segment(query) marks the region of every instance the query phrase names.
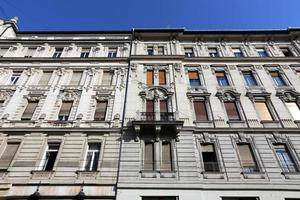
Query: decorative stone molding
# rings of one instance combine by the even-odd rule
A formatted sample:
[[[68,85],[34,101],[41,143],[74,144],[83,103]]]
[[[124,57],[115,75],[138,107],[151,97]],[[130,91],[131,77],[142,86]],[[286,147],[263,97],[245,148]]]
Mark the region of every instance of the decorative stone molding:
[[[276,94],[276,96],[277,96],[281,99],[286,102],[292,102],[299,101],[300,99],[300,93],[293,90],[281,90],[283,91],[278,90]]]
[[[201,143],[215,143],[217,139],[215,135],[207,133],[208,132],[203,132],[202,134],[198,135],[197,136],[198,141]]]
[[[270,141],[273,143],[287,143],[288,141],[287,137],[285,136],[287,135],[276,133],[278,132],[274,132],[272,135],[272,137],[269,137]]]
[[[147,88],[140,92],[139,94],[143,100],[149,99],[150,100],[164,100],[170,98],[173,94],[173,92],[171,92],[167,89],[163,87],[157,86],[152,86],[154,87]]]
[[[1,101],[5,101],[10,98],[13,94],[14,92],[11,90],[0,90],[0,99]]]
[[[240,99],[240,93],[235,92],[237,91],[231,90],[226,89],[226,90],[221,91],[220,89],[216,94],[216,95],[220,100],[225,101],[235,101]]]

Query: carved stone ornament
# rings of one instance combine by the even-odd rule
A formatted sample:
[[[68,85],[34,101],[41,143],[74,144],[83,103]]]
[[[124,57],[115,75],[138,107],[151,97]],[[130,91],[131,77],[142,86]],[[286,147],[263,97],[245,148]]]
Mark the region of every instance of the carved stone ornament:
[[[44,93],[29,93],[29,94],[24,96],[24,98],[25,98],[29,101],[38,101],[44,98],[46,98],[46,94],[45,96]]]
[[[73,42],[71,45],[66,48],[66,51],[70,51],[76,48],[76,46]]]
[[[0,91],[0,100],[3,101],[7,100],[11,95],[12,97],[13,91]]]
[[[277,96],[283,100],[283,101],[288,102],[294,102],[300,100],[300,93],[297,92],[293,90],[285,90],[281,91],[277,91],[276,96]]]
[[[208,133],[206,132],[201,133],[203,134],[197,135],[197,139],[201,142],[199,143],[214,143],[216,140],[216,136]]]
[[[63,76],[66,72],[67,74],[67,70],[64,68],[60,68],[55,71],[55,73],[59,76]]]
[[[46,49],[46,47],[50,46],[48,45],[50,44],[46,43],[44,45],[37,48],[38,53],[39,52],[42,51]]]
[[[59,99],[66,101],[74,101],[78,99],[79,99],[80,93],[81,93],[80,91],[66,90],[67,91],[62,91],[59,96]]]
[[[286,136],[287,135],[276,133],[278,132],[274,132],[272,136],[272,137],[269,138],[272,143],[284,143],[288,142],[288,140]]]
[[[237,136],[232,138],[234,139],[236,143],[249,143],[251,142],[251,138],[247,135],[242,132],[238,132]]]
[[[172,96],[173,92],[169,92],[167,89],[162,87],[156,86],[157,87],[153,87],[143,90],[145,91],[140,92],[140,96],[144,99],[155,100],[165,100]]]
[[[229,90],[226,90],[222,91],[218,91],[216,94],[217,97],[223,101],[232,101],[239,100],[240,96],[240,93],[234,92],[236,91]]]

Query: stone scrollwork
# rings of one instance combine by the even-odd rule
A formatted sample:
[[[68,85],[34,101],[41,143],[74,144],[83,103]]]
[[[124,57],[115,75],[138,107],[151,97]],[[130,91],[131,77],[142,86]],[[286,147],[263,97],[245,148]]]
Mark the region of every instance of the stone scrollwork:
[[[13,93],[13,91],[7,91],[4,90],[0,91],[0,101],[4,101],[11,97]]]
[[[297,92],[293,90],[284,90],[282,91],[277,91],[276,96],[277,96],[283,100],[283,101],[288,102],[292,102],[299,101],[300,99],[300,93]]]
[[[203,132],[203,133],[197,136],[197,140],[198,139],[200,143],[214,143],[216,140],[216,136],[212,134],[206,133],[208,132]]]
[[[166,89],[162,87],[153,87],[151,88],[143,90],[145,91],[140,92],[140,95],[144,101],[146,99],[153,100],[163,100],[167,99],[172,96],[173,92],[170,92]]]
[[[239,100],[240,96],[240,93],[234,92],[236,91],[229,90],[225,90],[223,91],[218,91],[216,94],[216,95],[220,100],[225,101],[232,101]]]

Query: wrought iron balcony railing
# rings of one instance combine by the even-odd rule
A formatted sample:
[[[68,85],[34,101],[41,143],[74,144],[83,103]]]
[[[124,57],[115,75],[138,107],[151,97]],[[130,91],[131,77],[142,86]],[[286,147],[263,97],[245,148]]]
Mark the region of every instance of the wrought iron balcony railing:
[[[140,120],[145,121],[174,121],[176,120],[175,113],[173,112],[141,112],[140,115]]]

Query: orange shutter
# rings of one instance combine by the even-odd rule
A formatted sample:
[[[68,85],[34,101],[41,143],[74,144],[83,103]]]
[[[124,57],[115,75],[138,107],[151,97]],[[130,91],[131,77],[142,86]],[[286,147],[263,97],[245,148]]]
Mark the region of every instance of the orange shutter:
[[[261,120],[273,120],[273,119],[267,106],[265,102],[255,102],[256,110],[257,111],[259,115]]]
[[[224,77],[225,75],[225,73],[223,72],[215,72],[215,75],[218,77]]]
[[[159,70],[159,85],[165,85],[166,83],[166,77],[165,70]]]
[[[224,103],[225,107],[228,117],[229,120],[240,120],[240,118],[235,102],[226,102]]]
[[[197,122],[198,121],[207,121],[208,119],[206,108],[205,102],[201,101],[194,101],[194,108]]]
[[[154,84],[154,74],[153,70],[147,70],[147,85],[149,85],[149,86]]]
[[[198,72],[194,71],[190,71],[188,72],[189,78],[190,79],[199,79],[198,74]]]

